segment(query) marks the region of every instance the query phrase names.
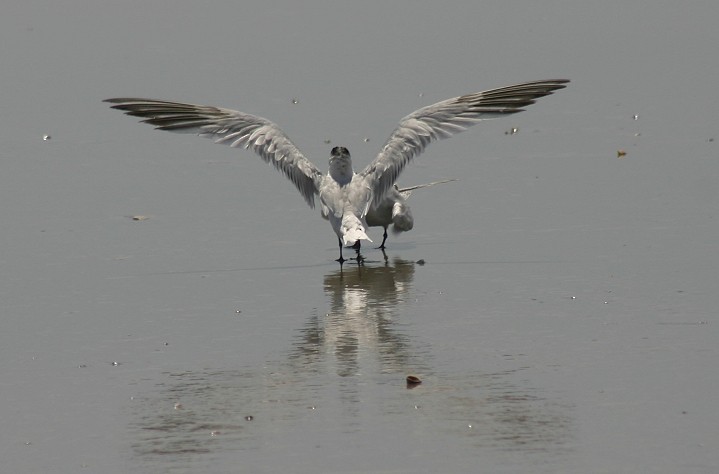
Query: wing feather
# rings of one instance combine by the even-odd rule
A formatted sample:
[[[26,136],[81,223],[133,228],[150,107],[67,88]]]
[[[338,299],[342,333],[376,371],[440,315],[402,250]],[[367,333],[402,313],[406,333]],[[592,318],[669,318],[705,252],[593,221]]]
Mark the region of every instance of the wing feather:
[[[359,174],[367,181],[373,192],[372,206],[377,206],[409,161],[422,152],[433,141],[448,138],[482,121],[520,112],[540,98],[566,87],[569,80],[563,79],[554,79],[528,82],[466,95],[446,100],[420,109],[404,117],[392,133],[376,158]]]
[[[215,143],[227,145],[231,147],[251,149],[266,162],[271,164],[285,175],[297,188],[309,206],[314,208],[314,197],[318,192],[323,175],[321,171],[302,154],[282,130],[274,123],[264,118],[230,109],[208,106],[139,98],[115,98],[104,101],[114,104],[112,108],[124,111],[128,115],[144,118],[143,122],[154,125],[156,129],[182,133],[192,133],[202,137],[214,139]]]

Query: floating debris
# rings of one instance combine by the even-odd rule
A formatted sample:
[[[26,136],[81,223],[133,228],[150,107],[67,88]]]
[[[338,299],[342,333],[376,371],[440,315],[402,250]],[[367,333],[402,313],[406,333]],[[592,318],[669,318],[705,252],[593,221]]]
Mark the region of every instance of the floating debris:
[[[366,143],[367,143],[371,140],[367,137],[366,137],[362,140]]]
[[[174,409],[177,410],[181,410],[185,407],[180,403],[175,403],[174,405]]]
[[[52,137],[48,134],[44,134],[46,135],[42,135],[44,136],[42,137],[44,141],[47,141],[51,139]]]
[[[298,104],[299,102],[300,101],[296,98],[293,98],[292,100],[292,104]]]
[[[408,386],[413,386],[418,385],[422,383],[422,380],[418,377],[414,375],[408,375],[406,379],[406,382]]]
[[[626,156],[626,151],[622,149],[621,149],[617,151],[617,156],[618,158],[622,158]]]
[[[324,144],[330,144],[331,142],[331,140],[330,139],[326,139],[322,142],[324,142]]]
[[[514,135],[518,133],[519,129],[515,127],[514,127],[507,131],[505,131],[505,135]]]
[[[137,221],[144,221],[149,219],[150,218],[149,216],[141,215],[135,215],[133,216],[129,216],[132,220]]]
[[[421,266],[425,265],[425,263],[426,263],[424,259],[419,259],[421,260],[416,261],[416,265],[417,264]]]
[[[111,362],[111,365],[114,366],[119,366],[120,364],[119,362],[115,361]]]
[[[634,120],[638,120],[640,116],[637,114],[636,113],[633,117]]]
[[[249,415],[245,417],[245,420],[247,421],[251,421],[255,418],[253,416]]]

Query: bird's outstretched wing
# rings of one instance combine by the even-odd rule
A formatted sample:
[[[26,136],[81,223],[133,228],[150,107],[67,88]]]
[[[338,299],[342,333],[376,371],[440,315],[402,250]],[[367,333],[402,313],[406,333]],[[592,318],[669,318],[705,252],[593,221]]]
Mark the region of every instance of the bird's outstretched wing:
[[[158,129],[175,132],[196,134],[201,137],[212,138],[216,143],[251,149],[266,161],[285,174],[295,185],[310,207],[314,208],[314,197],[317,193],[322,179],[322,173],[314,164],[307,160],[281,129],[274,123],[264,118],[224,108],[139,98],[112,98],[104,101],[114,104],[111,108],[122,110],[128,115],[144,118],[143,122],[153,125]]]
[[[523,107],[533,104],[538,99],[566,86],[569,80],[563,79],[555,79],[529,82],[456,97],[420,109],[403,118],[394,130],[378,155],[360,174],[373,190],[372,206],[377,206],[403,169],[410,160],[424,150],[431,142],[450,137],[483,120],[495,118],[523,111]]]

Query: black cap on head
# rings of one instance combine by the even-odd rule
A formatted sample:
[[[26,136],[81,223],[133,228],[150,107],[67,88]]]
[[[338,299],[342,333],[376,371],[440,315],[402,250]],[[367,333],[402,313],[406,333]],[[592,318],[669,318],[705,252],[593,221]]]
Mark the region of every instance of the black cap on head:
[[[349,152],[347,148],[343,147],[333,147],[331,151],[331,156],[349,155]]]

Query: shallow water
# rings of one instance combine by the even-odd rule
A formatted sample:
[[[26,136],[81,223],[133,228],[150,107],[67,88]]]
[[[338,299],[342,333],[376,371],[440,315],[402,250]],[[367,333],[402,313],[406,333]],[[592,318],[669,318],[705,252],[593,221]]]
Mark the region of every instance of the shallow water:
[[[189,472],[212,470],[217,460],[229,455],[250,472],[273,471],[281,458],[298,471],[403,471],[409,466],[421,464],[421,469],[440,470],[452,458],[457,469],[471,469],[476,455],[485,450],[509,459],[514,451],[525,457],[567,454],[574,430],[571,404],[524,379],[523,372],[529,369],[522,354],[499,353],[489,347],[474,353],[472,361],[431,337],[414,318],[425,304],[433,305],[436,298],[444,299],[444,291],[425,292],[417,289],[414,276],[425,268],[401,259],[326,272],[323,279],[325,310],[311,309],[299,319],[280,351],[260,364],[243,364],[239,356],[234,364],[204,364],[192,369],[159,372],[152,388],[131,403],[133,453],[140,465],[159,464],[169,470],[181,467]],[[417,375],[423,383],[408,386],[406,375]]]
[[[719,166],[717,145],[714,46],[717,42],[715,2],[695,2],[691,8],[669,4],[557,4],[457,3],[455,7],[401,3],[296,9],[293,4],[226,5],[110,3],[48,5],[25,2],[9,5],[0,20],[0,80],[8,89],[0,116],[2,253],[0,357],[0,456],[7,472],[584,472],[715,473],[718,469],[716,425],[719,254],[716,250]],[[335,234],[283,177],[247,152],[216,146],[207,140],[152,131],[100,103],[109,96],[136,95],[234,107],[276,120],[322,169],[331,146],[348,145],[359,169],[370,160],[399,118],[420,106],[463,93],[545,77],[570,77],[571,86],[508,119],[489,122],[432,147],[404,171],[399,184],[412,185],[450,177],[459,181],[415,192],[410,199],[416,222],[412,232],[389,237],[387,255],[367,246],[365,266],[338,265]],[[408,375],[420,377],[421,385],[406,385]]]

